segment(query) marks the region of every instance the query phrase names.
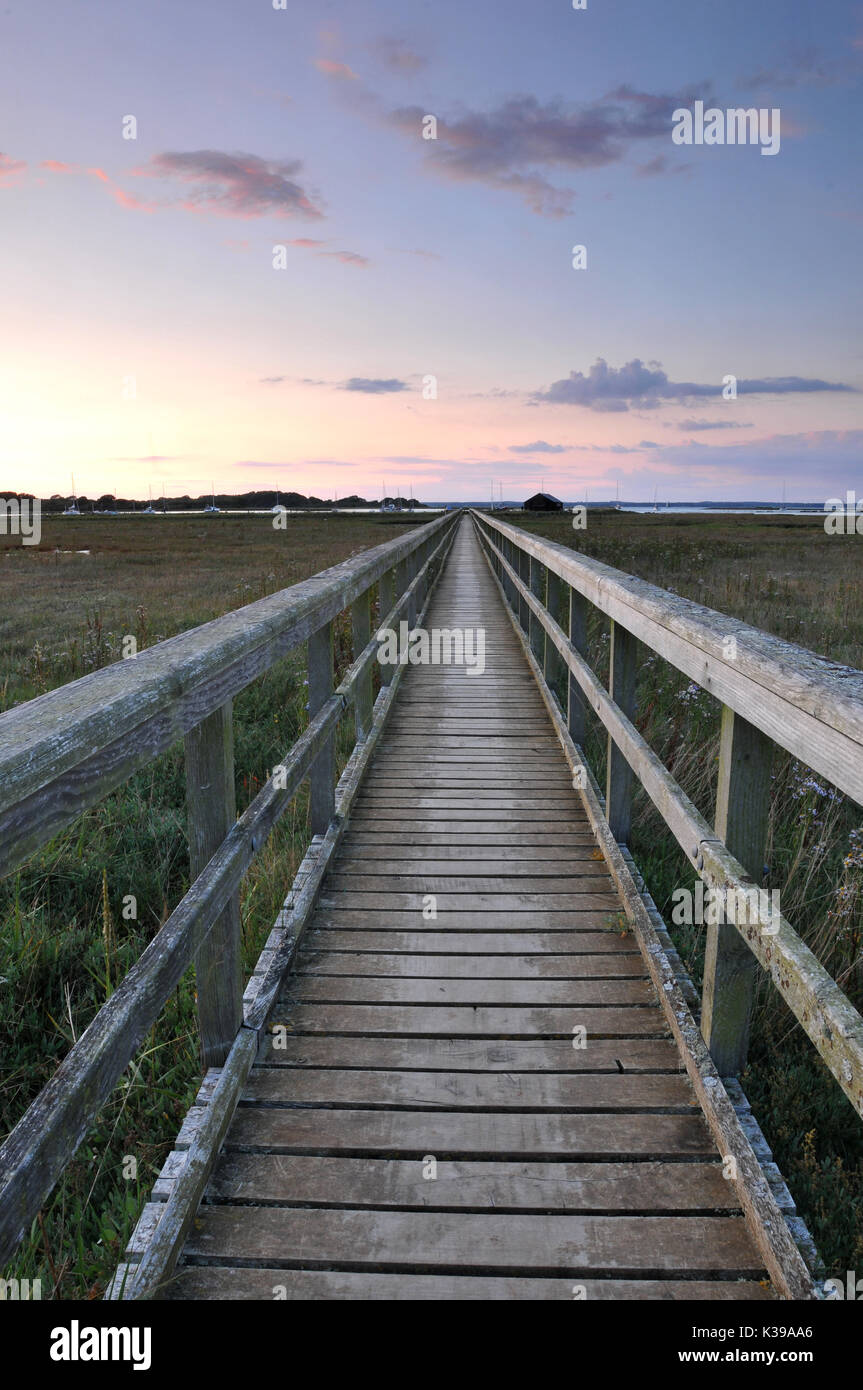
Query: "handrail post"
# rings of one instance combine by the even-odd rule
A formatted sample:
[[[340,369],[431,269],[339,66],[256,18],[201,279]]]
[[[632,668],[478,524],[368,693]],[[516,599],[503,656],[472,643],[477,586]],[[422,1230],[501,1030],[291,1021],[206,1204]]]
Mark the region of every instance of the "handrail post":
[[[379,617],[382,622],[394,606],[396,599],[396,574],[394,568],[388,568],[379,578]],[[382,686],[390,684],[393,678],[394,670],[393,665],[380,663],[380,678]]]
[[[588,649],[587,621],[589,600],[572,586],[567,586],[569,590],[569,638],[572,645],[581,656],[586,658]],[[568,685],[568,700],[567,719],[568,731],[574,743],[583,748],[587,733],[587,704],[580,686],[570,670]]]
[[[369,664],[364,673],[358,678],[355,699],[355,725],[357,742],[362,742],[367,736],[371,726],[373,701],[372,686],[372,668]],[[369,588],[352,603],[352,647],[354,659],[358,657],[369,643],[371,631],[371,592]]]
[[[547,684],[560,703],[561,698],[560,691],[566,690],[564,662],[557,647],[550,637],[546,633],[545,642],[544,675]],[[563,584],[560,578],[549,567],[547,574],[546,609],[553,620],[559,623]],[[564,692],[563,701],[567,698]]]
[[[335,737],[332,733],[310,767],[310,785],[309,822],[312,835],[326,833],[334,815],[335,805]],[[321,707],[333,694],[333,624],[329,621],[308,638],[308,662],[309,718],[312,719]]]
[[[196,880],[236,822],[232,704],[230,700],[190,730],[184,739],[190,878]],[[204,1069],[224,1063],[242,1021],[241,919],[238,891],[229,899],[195,956],[197,1005],[201,1058]]]
[[[762,882],[770,799],[772,741],[725,705],[722,710],[715,832],[759,887]],[[704,968],[701,1029],[720,1076],[733,1076],[745,1068],[758,963],[747,943],[732,922],[708,924]]]
[[[609,696],[630,720],[634,719],[636,708],[636,681],[638,641],[633,635],[612,620],[611,624],[609,670]],[[608,743],[606,791],[606,819],[616,840],[621,843],[628,842],[631,826],[634,773],[609,734]]]
[[[530,576],[530,557],[528,552],[518,547],[518,558],[517,571],[522,584],[529,588]],[[518,597],[518,611],[519,621],[523,631],[527,634],[529,626],[528,622],[530,613],[528,605],[524,597],[519,592]]]

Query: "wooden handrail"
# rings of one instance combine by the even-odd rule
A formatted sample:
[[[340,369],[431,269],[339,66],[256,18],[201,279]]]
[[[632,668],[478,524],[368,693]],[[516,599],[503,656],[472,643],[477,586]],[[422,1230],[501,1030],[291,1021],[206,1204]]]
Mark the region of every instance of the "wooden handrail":
[[[321,629],[390,570],[450,527],[456,514],[447,514],[392,541],[380,545],[291,587],[158,644],[129,659],[112,664],[0,715],[0,877],[4,876],[42,844],[232,698],[277,661]]]
[[[627,685],[629,709],[623,710],[590,669],[580,649],[547,612],[539,582],[526,585],[515,562],[519,555],[530,554],[537,563],[545,563],[545,544],[487,516],[474,513],[479,535],[536,655],[536,626],[561,657],[588,704],[608,730],[610,750],[635,774],[699,876],[710,888],[737,893],[752,889],[760,879],[731,852],[718,827],[729,822],[728,801],[747,792],[754,774],[763,780],[761,768],[735,774],[733,745],[726,732],[720,770],[720,811],[715,828],[707,823],[632,723],[631,691]],[[705,1038],[720,1071],[727,1075],[743,1068],[751,1004],[746,993],[752,981],[735,969],[727,954],[739,943],[766,970],[858,1113],[863,1116],[863,1018],[785,918],[765,905],[754,904],[746,922],[724,923],[728,930],[724,939],[714,927],[710,927],[703,989],[708,1006],[701,1020]],[[580,574],[561,560],[562,547],[553,546],[548,554],[549,567],[568,581]],[[621,802],[620,784],[611,784],[605,803],[619,813]],[[765,798],[750,798],[745,809],[757,819],[756,805],[766,817]],[[757,711],[747,706],[748,728],[758,725]],[[798,649],[805,658],[813,655],[785,643],[785,657]],[[650,585],[653,610],[662,591]],[[615,580],[627,578],[609,570]],[[756,841],[762,829],[755,824]],[[644,641],[645,626],[637,635]],[[610,777],[615,767],[609,757]]]
[[[543,540],[487,514],[473,513],[481,527],[513,542],[522,554],[537,560],[613,620],[719,700],[863,806],[863,672],[835,662],[571,550],[555,542]]]
[[[232,1055],[245,1030],[262,1028],[261,995],[245,1018],[237,1002],[239,982],[239,918],[230,908],[247,869],[307,776],[318,778],[317,801],[335,811],[317,867],[316,888],[341,834],[339,819],[349,807],[397,687],[397,677],[383,684],[376,706],[369,710],[371,672],[379,646],[362,621],[354,625],[355,657],[336,690],[324,691],[307,728],[238,821],[231,814],[219,834],[210,834],[220,816],[197,791],[190,800],[190,814],[209,822],[190,826],[203,847],[189,890],[0,1148],[0,1267],[9,1258],[190,963],[196,961],[203,1061],[210,1065]],[[20,794],[28,757],[41,778],[39,798],[76,783],[86,789],[66,800],[58,816],[14,820],[17,804],[2,787],[8,823],[20,832],[3,867],[13,864],[148,760],[187,733],[187,770],[200,766],[214,779],[219,803],[233,779],[229,694],[241,689],[290,649],[328,627],[339,611],[368,597],[371,585],[381,579],[381,627],[393,627],[404,613],[418,611],[429,588],[431,567],[442,562],[453,536],[458,513],[452,513],[289,589],[153,648],[134,661],[84,678],[0,716],[0,769],[11,768]],[[103,781],[87,781],[81,756],[89,730],[91,757],[114,747],[116,727],[105,723],[99,699],[110,704],[125,729],[147,728],[146,755],[140,748],[113,761]],[[362,733],[337,788],[331,761],[320,762],[342,716],[351,706],[362,716]],[[213,942],[222,969],[201,973],[201,963]],[[45,750],[56,744],[61,771],[52,776]],[[63,697],[68,699],[73,732],[63,738]],[[157,697],[172,708],[160,717]],[[263,993],[271,997],[278,983],[273,978]],[[24,751],[15,745],[16,734],[26,739]],[[394,565],[404,583],[390,578]]]

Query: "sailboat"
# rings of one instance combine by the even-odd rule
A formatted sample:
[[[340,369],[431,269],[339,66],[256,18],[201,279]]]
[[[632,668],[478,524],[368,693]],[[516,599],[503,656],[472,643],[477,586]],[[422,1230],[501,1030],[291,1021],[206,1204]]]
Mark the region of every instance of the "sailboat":
[[[614,510],[618,511],[622,510],[620,503],[619,496],[619,479],[616,483],[616,497],[615,501]]]
[[[211,503],[204,508],[204,512],[210,514],[220,514],[221,509],[215,505],[215,501],[214,482],[212,485],[212,498]]]
[[[656,486],[654,490],[654,495],[652,513],[658,513],[659,510],[657,500],[657,492],[658,490]]]
[[[79,516],[80,512],[77,503],[77,499],[74,475],[72,473],[72,499],[69,505],[63,512],[63,516]]]
[[[151,487],[148,488],[149,496],[148,506],[142,509],[142,514],[155,514],[155,510],[152,501],[152,492]]]

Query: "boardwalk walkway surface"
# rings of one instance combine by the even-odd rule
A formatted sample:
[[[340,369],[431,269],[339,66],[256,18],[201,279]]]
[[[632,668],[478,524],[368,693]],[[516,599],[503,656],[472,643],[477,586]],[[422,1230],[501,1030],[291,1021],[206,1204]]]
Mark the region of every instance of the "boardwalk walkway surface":
[[[770,1297],[763,1265],[656,999],[543,704],[468,519],[462,522],[425,626],[486,630],[486,666],[481,676],[464,667],[422,666],[408,669],[343,842],[224,1146],[167,1296],[181,1298],[589,1299]]]

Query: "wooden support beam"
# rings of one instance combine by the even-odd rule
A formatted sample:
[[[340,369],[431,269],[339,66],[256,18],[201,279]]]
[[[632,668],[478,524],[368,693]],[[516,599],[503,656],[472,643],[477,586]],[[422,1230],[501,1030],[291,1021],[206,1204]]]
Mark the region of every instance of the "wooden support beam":
[[[529,574],[530,590],[540,603],[545,605],[546,570],[544,565],[533,557],[529,557]],[[531,648],[540,666],[544,667],[545,633],[543,625],[535,614],[529,613],[529,636]]]
[[[390,568],[381,575],[379,583],[379,619],[382,624],[394,606],[396,599],[396,573],[394,568]],[[380,664],[380,678],[382,686],[390,684],[393,678],[394,666],[387,664]]]
[[[523,584],[530,587],[530,557],[527,551],[520,549],[516,542],[517,566],[519,576]],[[519,605],[518,610],[520,623],[526,634],[529,629],[530,610],[526,600],[523,596],[519,594]]]
[[[761,886],[770,800],[771,740],[725,705],[722,714],[715,828],[716,835],[750,875],[756,886]],[[742,1072],[746,1062],[755,981],[759,966],[745,938],[733,923],[708,924],[704,973],[701,1030],[720,1075],[729,1076]]]
[[[355,702],[355,718],[356,736],[358,743],[367,736],[371,724],[373,699],[372,686],[372,670],[370,665],[358,678]],[[371,595],[369,590],[352,604],[352,648],[355,661],[364,650],[370,640],[371,632]]]
[[[610,640],[609,675],[609,696],[629,720],[634,720],[636,705],[636,676],[638,656],[638,641],[632,634],[612,620]],[[634,781],[634,773],[610,733],[608,743],[606,789],[606,818],[618,843],[626,843],[630,835]]]
[[[310,772],[310,829],[312,834],[325,834],[334,814],[335,798],[335,738],[333,733],[328,739],[312,766]],[[311,635],[308,642],[308,670],[309,714],[310,720],[333,693],[333,632],[331,621]]]
[[[229,701],[187,733],[185,740],[185,761],[190,877],[194,883],[236,822],[232,705]],[[239,892],[233,893],[196,955],[195,961],[200,1050],[204,1069],[224,1063],[242,1020],[241,926]]]
[[[583,749],[587,733],[587,718],[588,704],[574,674],[569,671],[567,723],[569,733],[574,743]],[[576,651],[586,660],[588,645],[587,628],[589,601],[572,586],[567,586],[569,593],[569,639]]]
[[[559,652],[552,641],[546,639],[543,671],[546,682],[560,702],[561,698],[565,707],[567,702],[568,674]],[[558,576],[549,570],[547,574],[547,586],[546,607],[555,622],[560,622],[560,612],[564,586]]]

